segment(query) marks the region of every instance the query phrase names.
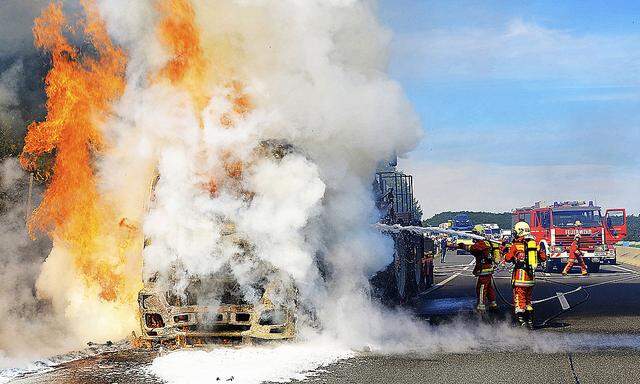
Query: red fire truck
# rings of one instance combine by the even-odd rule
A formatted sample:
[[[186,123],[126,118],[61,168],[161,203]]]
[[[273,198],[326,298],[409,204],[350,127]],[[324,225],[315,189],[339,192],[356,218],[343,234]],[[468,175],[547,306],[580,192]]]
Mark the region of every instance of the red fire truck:
[[[607,209],[603,218],[601,214],[601,207],[594,205],[591,200],[588,204],[584,202],[572,201],[570,202],[556,202],[550,205],[538,201],[534,206],[516,209],[512,213],[512,220],[514,224],[519,221],[525,221],[530,225],[532,234],[545,250],[549,258],[544,267],[546,272],[561,271],[568,260],[568,251],[576,233],[581,235],[581,248],[585,261],[590,272],[598,272],[601,263],[616,263],[615,243],[624,239],[627,234],[627,222],[625,209]]]

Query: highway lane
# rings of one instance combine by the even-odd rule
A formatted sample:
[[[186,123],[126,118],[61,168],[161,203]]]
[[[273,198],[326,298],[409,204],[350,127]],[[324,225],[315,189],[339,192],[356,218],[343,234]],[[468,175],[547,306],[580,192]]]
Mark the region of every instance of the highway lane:
[[[579,268],[575,267],[570,275],[565,277],[557,273],[550,274],[538,272],[533,297],[535,304],[537,325],[541,328],[559,331],[573,332],[640,333],[640,268],[627,265],[603,265],[600,272],[584,277],[580,276]],[[459,313],[470,313],[474,311],[476,279],[468,266],[474,259],[468,255],[459,255],[449,251],[446,264],[436,263],[436,285],[456,274],[455,279],[420,297],[416,303],[416,313],[423,317],[437,320],[453,316]],[[498,302],[501,312],[505,318],[510,317],[512,298],[509,269],[495,273],[496,287],[499,293]],[[564,309],[557,293],[563,293],[569,308]]]
[[[466,353],[418,352],[393,354],[369,352],[359,352],[357,357],[328,366],[305,382],[334,384],[353,383],[514,383],[632,383],[638,381],[637,364],[640,358],[640,269],[625,265],[603,267],[600,273],[581,278],[577,267],[572,276],[564,277],[558,274],[546,275],[540,272],[534,292],[538,329],[530,333],[539,339],[561,344],[566,341],[569,346],[556,351],[531,349],[524,345],[523,351],[514,346],[476,350]],[[447,323],[464,319],[470,328],[487,320],[475,315],[475,278],[471,273],[471,256],[450,253],[445,264],[436,261],[436,287],[417,299],[414,312],[418,318],[434,323],[434,332],[447,332]],[[145,370],[155,355],[139,351],[122,351],[65,364],[55,371],[20,379],[14,383],[42,383],[105,384],[129,382],[156,384],[161,382]],[[497,288],[505,299],[500,301],[500,314],[493,324],[510,321],[511,299],[509,271],[496,273]],[[567,293],[564,308],[558,293]]]
[[[584,277],[579,276],[579,268],[574,268],[570,276],[539,273],[534,295],[538,329],[534,331],[538,336],[552,340],[574,340],[575,344],[565,350],[556,352],[512,349],[508,351],[494,350],[456,354],[439,353],[424,355],[413,354],[391,355],[372,354],[336,364],[310,382],[337,383],[508,383],[530,384],[551,383],[634,383],[639,381],[637,363],[640,357],[640,268],[626,265],[610,266],[601,267],[601,272]],[[441,325],[461,317],[467,320],[485,321],[475,314],[475,278],[471,273],[472,257],[449,252],[445,265],[436,260],[436,288],[421,296],[415,304],[416,315]],[[507,322],[511,320],[511,291],[509,270],[496,273],[495,283],[504,300],[499,299],[500,313],[498,317]],[[564,308],[557,294],[567,292]]]

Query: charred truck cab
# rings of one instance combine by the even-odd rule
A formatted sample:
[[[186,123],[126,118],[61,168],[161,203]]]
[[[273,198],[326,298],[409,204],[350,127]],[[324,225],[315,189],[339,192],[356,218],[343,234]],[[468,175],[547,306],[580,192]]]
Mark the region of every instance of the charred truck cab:
[[[139,294],[140,320],[142,331],[142,338],[147,345],[155,343],[174,342],[179,346],[196,345],[220,342],[251,342],[255,340],[275,340],[290,339],[295,336],[295,313],[293,308],[276,305],[268,297],[271,286],[267,287],[263,296],[257,305],[237,300],[223,300],[221,304],[208,306],[200,305],[188,295],[185,299],[158,288],[153,282],[148,282]],[[223,277],[210,277],[219,283]]]
[[[236,342],[249,343],[259,340],[283,340],[295,337],[296,313],[295,299],[298,294],[292,281],[273,270],[268,271],[267,276],[272,273],[270,277],[256,283],[254,287],[260,298],[256,304],[246,300],[229,266],[225,266],[220,271],[206,277],[190,278],[185,293],[180,295],[162,288],[166,284],[159,284],[153,279],[146,282],[138,297],[142,338],[147,346],[157,343],[173,342],[180,347],[203,344]],[[202,302],[215,303],[203,306]]]
[[[298,290],[292,277],[256,255],[255,247],[237,233],[234,223],[224,219],[220,232],[220,247],[235,251],[216,272],[202,276],[190,276],[178,260],[169,271],[155,274],[146,280],[138,296],[139,317],[142,336],[137,339],[141,346],[150,347],[156,344],[174,343],[179,347],[212,343],[252,342],[262,340],[283,340],[295,338],[296,332],[296,317],[298,306]],[[271,157],[278,161],[294,151],[292,146],[275,141],[264,141],[255,152],[256,157]],[[251,282],[241,285],[233,272],[234,268],[243,268],[246,272],[245,279]],[[250,204],[253,194],[249,191],[239,190],[238,194]],[[155,200],[154,191],[160,176],[156,176],[150,188],[150,201]],[[145,239],[146,248],[152,241]]]
[[[534,206],[516,209],[512,213],[512,222],[525,221],[530,225],[532,234],[549,255],[544,269],[548,272],[555,270],[561,271],[568,260],[568,254],[569,248],[576,234],[581,234],[580,249],[590,272],[598,272],[602,263],[616,263],[616,256],[615,243],[624,239],[627,233],[626,214],[625,209],[607,209],[603,217],[601,207],[594,205],[592,201],[586,202],[572,201],[568,202],[555,202],[552,206],[538,201]]]
[[[393,238],[394,244],[393,263],[383,272],[390,277],[387,283],[393,287],[395,299],[402,303],[408,302],[418,294],[433,284],[433,260],[435,253],[435,245],[433,240],[423,234],[405,230],[387,234]],[[377,207],[381,214],[380,222],[384,224],[406,226],[421,226],[421,213],[413,194],[413,177],[395,170],[395,164],[390,164],[390,168],[377,173],[373,184]]]

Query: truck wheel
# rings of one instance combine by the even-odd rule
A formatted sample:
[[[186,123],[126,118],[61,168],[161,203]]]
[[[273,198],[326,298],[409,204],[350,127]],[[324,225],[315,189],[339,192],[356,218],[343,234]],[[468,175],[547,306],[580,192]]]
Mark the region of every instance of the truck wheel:
[[[401,302],[405,302],[412,297],[414,290],[414,279],[413,262],[410,264],[407,259],[407,257],[410,251],[410,248],[406,238],[399,236],[400,241],[396,242],[396,247],[394,257],[394,273],[396,289]]]
[[[600,263],[589,263],[587,266],[588,272],[591,273],[598,273],[600,269]]]
[[[414,296],[415,292],[414,276],[413,265],[410,265],[406,259],[402,258],[399,263],[396,264],[395,274],[396,282],[396,286],[399,298],[404,302],[410,299]]]

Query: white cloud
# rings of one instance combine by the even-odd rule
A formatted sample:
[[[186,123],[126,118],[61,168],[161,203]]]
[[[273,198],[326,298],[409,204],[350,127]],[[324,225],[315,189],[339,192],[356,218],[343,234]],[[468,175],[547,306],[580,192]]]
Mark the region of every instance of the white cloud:
[[[414,176],[415,193],[423,208],[426,218],[438,212],[464,210],[500,212],[509,211],[516,207],[530,205],[537,201],[592,200],[604,207],[618,208],[622,207],[635,214],[640,213],[640,173],[637,169],[595,165],[512,166],[472,163],[461,164],[455,163],[439,163],[424,161],[408,160],[401,163],[401,168]]]
[[[515,18],[504,25],[494,28],[437,29],[397,35],[395,43],[395,58],[392,66],[398,76],[417,79],[444,80],[451,77],[471,80],[484,79],[559,79],[593,83],[612,83],[631,82],[640,85],[640,39],[635,35],[579,35],[570,31],[551,29]]]

